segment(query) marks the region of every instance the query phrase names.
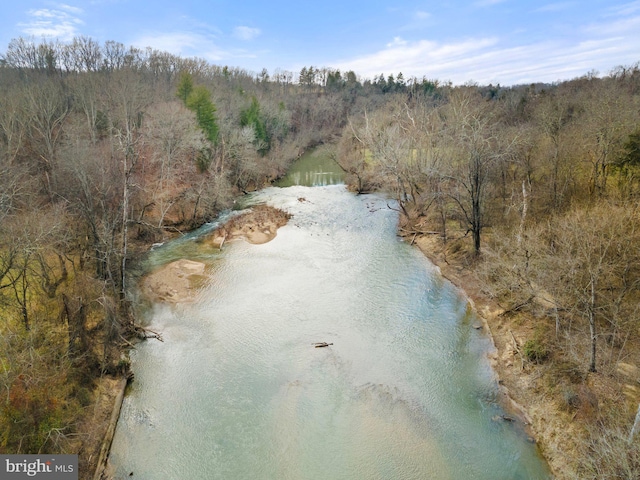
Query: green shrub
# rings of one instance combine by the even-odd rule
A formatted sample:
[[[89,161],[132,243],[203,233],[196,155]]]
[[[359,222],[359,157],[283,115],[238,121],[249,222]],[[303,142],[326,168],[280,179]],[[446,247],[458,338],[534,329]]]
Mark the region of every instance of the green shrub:
[[[525,358],[531,362],[539,364],[545,362],[549,357],[550,353],[547,347],[540,338],[534,338],[526,341],[523,347],[523,351]]]

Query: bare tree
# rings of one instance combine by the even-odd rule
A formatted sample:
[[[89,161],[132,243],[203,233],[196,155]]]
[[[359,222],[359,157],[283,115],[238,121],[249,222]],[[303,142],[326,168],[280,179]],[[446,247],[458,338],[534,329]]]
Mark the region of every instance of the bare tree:
[[[592,80],[586,90],[581,93],[581,105],[583,112],[575,124],[576,136],[580,139],[577,145],[583,161],[590,166],[591,176],[589,183],[589,192],[592,197],[605,195],[607,191],[607,180],[612,167],[623,154],[624,144],[636,126],[637,107],[634,103],[633,97],[627,94],[618,82],[610,80]]]
[[[556,92],[546,93],[539,101],[533,114],[535,120],[541,132],[541,138],[538,143],[541,157],[541,163],[548,164],[549,190],[551,196],[550,201],[552,208],[559,209],[566,193],[571,169],[568,152],[569,146],[567,129],[573,114],[573,107],[569,96]]]
[[[24,104],[24,89],[20,86],[14,86],[0,93],[0,130],[2,141],[0,141],[0,161],[6,165],[10,165],[15,163],[19,155],[25,155],[25,146],[28,129],[28,121]]]
[[[623,208],[610,204],[586,210],[572,211],[543,227],[536,235],[541,241],[539,250],[535,253],[537,267],[534,272],[538,284],[545,285],[566,317],[567,333],[571,332],[571,326],[579,328],[583,325],[587,326],[589,342],[588,371],[595,372],[598,368],[598,353],[603,340],[614,336],[623,338],[638,325],[638,310],[635,302],[640,280],[638,252],[634,245],[640,239],[637,224],[637,213],[635,209]],[[625,342],[616,339],[614,343],[623,347]]]
[[[67,81],[70,89],[72,89],[75,109],[81,111],[84,115],[86,123],[86,129],[93,143],[96,143],[99,137],[107,135],[107,123],[103,105],[101,105],[101,98],[105,89],[104,76],[100,74],[92,72],[88,72],[85,74],[69,77]]]
[[[58,172],[61,177],[65,178],[64,188],[58,188],[58,195],[66,200],[74,212],[82,219],[86,229],[85,236],[89,240],[91,252],[88,257],[95,261],[95,270],[97,278],[116,282],[116,237],[120,229],[122,191],[120,182],[121,170],[112,157],[109,145],[102,144],[94,145],[88,140],[77,137],[73,143],[65,147]]]
[[[25,91],[25,104],[29,129],[30,144],[39,163],[41,172],[44,176],[46,191],[52,196],[54,188],[51,183],[51,174],[55,167],[57,152],[62,135],[64,122],[70,110],[70,104],[68,96],[59,80],[46,78],[40,81],[31,83]]]
[[[143,114],[150,101],[149,92],[142,81],[142,77],[133,70],[121,70],[113,73],[107,92],[110,125],[113,153],[120,163],[122,200],[120,205],[121,223],[120,232],[121,244],[119,255],[121,259],[120,272],[118,281],[122,298],[126,296],[126,265],[128,254],[128,230],[130,219],[130,201],[133,173],[140,156],[140,131]]]
[[[196,124],[193,114],[178,101],[174,101],[155,105],[149,108],[145,115],[143,133],[145,142],[150,151],[150,159],[155,172],[151,186],[151,202],[155,207],[155,217],[156,227],[161,229],[166,215],[179,198],[187,184],[190,174],[195,173],[195,160],[197,155],[205,146],[205,139],[203,134]]]
[[[449,141],[450,163],[448,192],[450,197],[458,207],[463,219],[472,235],[475,254],[479,254],[481,250],[481,235],[487,221],[487,198],[494,184],[491,180],[500,162],[509,157],[515,146],[515,137],[501,136],[498,132],[498,122],[493,113],[491,104],[482,99],[476,91],[469,88],[454,91],[446,108],[445,113],[449,127],[447,133]]]

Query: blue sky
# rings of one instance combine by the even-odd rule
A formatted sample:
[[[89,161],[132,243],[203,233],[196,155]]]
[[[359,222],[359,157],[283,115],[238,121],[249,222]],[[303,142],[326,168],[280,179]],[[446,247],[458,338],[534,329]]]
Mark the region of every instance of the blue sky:
[[[453,0],[449,1],[389,0],[331,0],[287,2],[280,0],[181,0],[88,0],[82,1],[2,0],[3,6],[0,18],[0,51],[4,51],[12,38],[57,39],[65,41],[82,34],[101,42],[115,40],[128,46],[151,47],[188,57],[197,56],[216,64],[243,68],[255,72],[279,69],[297,72],[304,66],[338,68],[342,71],[353,70],[363,78],[401,73],[406,77],[416,76],[459,84],[470,82],[510,85],[537,81],[550,82],[574,78],[595,70],[602,76],[618,65],[628,66],[640,61],[640,1],[596,0],[573,1],[569,0]]]

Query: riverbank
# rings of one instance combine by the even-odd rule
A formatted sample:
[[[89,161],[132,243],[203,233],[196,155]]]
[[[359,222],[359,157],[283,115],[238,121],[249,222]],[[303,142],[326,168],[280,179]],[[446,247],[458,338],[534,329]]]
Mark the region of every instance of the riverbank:
[[[446,259],[444,248],[438,237],[433,235],[414,239],[414,243],[427,258],[438,267],[441,275],[452,283],[463,292],[482,321],[482,326],[490,337],[496,350],[488,356],[491,364],[498,377],[504,399],[505,406],[518,420],[529,434],[535,434],[532,428],[532,419],[525,406],[520,404],[511,392],[517,386],[511,381],[505,381],[505,377],[513,380],[506,370],[518,365],[517,351],[513,344],[515,338],[520,334],[515,325],[503,325],[499,320],[503,310],[484,293],[481,284],[470,269],[465,267],[460,261]]]
[[[541,379],[544,374],[543,369],[526,361],[522,355],[522,347],[528,338],[532,337],[532,322],[523,321],[521,316],[515,318],[504,315],[504,310],[490,297],[464,256],[449,255],[439,236],[435,235],[427,235],[410,240],[438,267],[442,275],[464,292],[483,322],[483,326],[492,339],[496,351],[488,357],[499,382],[504,406],[523,427],[537,444],[541,453],[547,462],[555,478],[562,479],[578,478],[569,459],[578,456],[578,446],[575,440],[583,435],[568,413],[560,410],[554,400],[547,394],[543,394],[540,388]]]

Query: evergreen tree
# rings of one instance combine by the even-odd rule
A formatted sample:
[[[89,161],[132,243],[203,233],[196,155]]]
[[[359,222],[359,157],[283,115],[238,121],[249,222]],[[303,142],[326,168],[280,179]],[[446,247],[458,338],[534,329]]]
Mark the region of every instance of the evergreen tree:
[[[266,120],[261,112],[259,103],[256,97],[253,97],[251,104],[248,108],[242,111],[240,117],[240,123],[242,127],[249,126],[253,127],[257,144],[265,145],[258,150],[263,154],[269,150],[270,146],[270,136],[267,130]]]
[[[193,90],[193,80],[191,74],[187,72],[181,72],[180,77],[176,94],[183,102],[186,105],[189,96]]]
[[[195,86],[187,98],[186,104],[189,109],[195,112],[198,124],[205,134],[208,140],[213,144],[217,144],[219,129],[215,115],[216,109],[214,103],[210,100],[211,95],[207,88],[203,86]]]

